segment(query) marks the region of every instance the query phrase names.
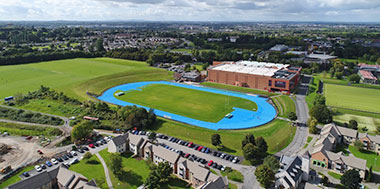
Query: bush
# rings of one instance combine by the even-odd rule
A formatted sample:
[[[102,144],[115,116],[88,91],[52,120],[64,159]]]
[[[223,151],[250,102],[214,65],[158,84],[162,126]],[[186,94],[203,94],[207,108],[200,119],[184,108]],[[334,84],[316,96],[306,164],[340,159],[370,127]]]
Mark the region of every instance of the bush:
[[[89,159],[93,156],[90,152],[86,152],[83,157],[83,159]]]

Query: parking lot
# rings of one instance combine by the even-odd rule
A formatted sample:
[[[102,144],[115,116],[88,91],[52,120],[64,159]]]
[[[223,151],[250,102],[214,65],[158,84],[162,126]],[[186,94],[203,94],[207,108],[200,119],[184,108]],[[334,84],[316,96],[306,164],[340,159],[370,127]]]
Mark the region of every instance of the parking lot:
[[[240,164],[243,160],[243,157],[235,156],[231,155],[211,149],[207,147],[195,144],[190,141],[183,141],[177,138],[166,136],[161,134],[157,134],[157,138],[156,139],[161,146],[168,149],[178,153],[183,157],[194,161],[206,166],[212,167],[216,169],[222,170],[226,167],[231,167],[233,168]],[[139,135],[148,136],[149,132],[139,131]],[[131,131],[132,135],[135,132]]]
[[[79,161],[83,159],[83,155],[87,152],[94,154],[98,152],[107,148],[108,147],[107,143],[103,143],[103,144],[98,143],[98,147],[94,145],[94,148],[89,147],[89,145],[85,145],[81,146],[81,149],[83,149],[83,151],[79,150],[79,149],[75,151],[76,155],[72,154],[70,157],[69,154],[73,151],[64,152],[57,154],[49,159],[48,161],[52,164],[51,166],[47,166],[47,161],[42,162],[38,165],[44,165],[45,167],[42,171],[38,171],[35,169],[31,170],[26,173],[30,175],[26,177],[28,177],[36,175],[44,171],[49,171],[53,169],[62,164],[68,165],[72,164],[74,159],[77,159]],[[26,178],[24,174],[21,174],[19,178],[24,179]],[[53,158],[57,160],[57,163],[55,164],[51,161]],[[59,158],[63,159],[61,160],[63,161],[58,161]],[[85,150],[82,148],[86,148],[89,150]],[[68,157],[64,159],[64,156]]]

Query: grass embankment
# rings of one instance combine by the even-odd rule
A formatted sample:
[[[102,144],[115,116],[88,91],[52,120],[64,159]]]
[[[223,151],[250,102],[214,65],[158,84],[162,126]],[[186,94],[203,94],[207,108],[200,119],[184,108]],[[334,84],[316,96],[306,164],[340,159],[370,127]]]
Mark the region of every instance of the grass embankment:
[[[71,165],[69,169],[76,172],[81,174],[86,177],[90,180],[94,179],[99,187],[104,188],[108,188],[105,177],[105,175],[103,167],[100,161],[96,156],[97,155],[91,155],[93,156],[89,159],[83,159],[78,163]]]
[[[355,157],[360,158],[366,160],[367,160],[367,166],[369,169],[372,165],[374,171],[380,172],[380,158],[378,161],[378,157],[375,152],[365,150],[361,151],[360,151],[356,148],[354,146],[350,145],[349,148],[349,150]]]
[[[0,184],[0,188],[5,188],[10,185],[14,184],[19,181],[21,181],[21,178],[19,176],[23,173],[34,169],[34,166],[29,166],[27,167],[26,167],[18,173],[11,177],[6,180]]]
[[[293,139],[297,127],[292,127],[287,121],[277,120],[272,121],[272,122],[262,126],[254,128],[241,130],[222,130],[216,131],[198,127],[188,125],[176,122],[159,118],[157,123],[155,127],[149,130],[172,136],[177,137],[184,140],[191,141],[198,144],[213,148],[213,146],[211,143],[211,135],[216,133],[220,134],[224,147],[219,149],[219,150],[230,154],[243,156],[241,148],[241,141],[248,133],[252,133],[255,137],[262,136],[266,141],[268,145],[268,152],[273,154],[281,150],[287,146]]]
[[[99,94],[104,90],[110,87],[130,82],[154,80],[166,80],[172,78],[172,74],[166,70],[150,67],[145,62],[105,58],[79,58],[73,59],[53,61],[21,65],[3,66],[0,67],[0,85],[2,90],[0,90],[0,98],[13,95],[16,93],[24,93],[38,89],[42,85],[47,86],[59,91],[62,91],[69,96],[79,98],[81,101],[90,98],[86,95],[86,91]]]
[[[65,103],[61,101],[46,99],[34,99],[27,101],[29,102],[20,106],[16,106],[16,107],[29,110],[56,115],[70,117],[79,114],[81,110],[80,106],[76,106],[71,104]]]
[[[256,94],[259,95],[272,96],[276,95],[275,93],[271,93],[266,91],[256,89],[240,87],[236,86],[223,84],[207,82],[204,82],[200,84],[207,87],[209,87],[228,90],[239,92],[246,93]]]
[[[326,97],[327,105],[337,107],[371,112],[380,113],[379,106],[380,108],[380,101],[377,99],[380,95],[380,90],[364,88],[355,87],[338,85],[325,84],[324,90]]]
[[[228,189],[238,189],[238,186],[236,184],[230,183],[229,182]]]
[[[35,126],[18,124],[2,122],[0,122],[0,131],[1,133],[6,132],[10,133],[12,135],[23,135],[38,136],[42,135],[47,136],[57,136],[62,134],[62,131],[56,128],[49,127]]]
[[[142,185],[148,177],[150,172],[149,166],[147,162],[143,160],[138,160],[132,157],[131,152],[126,154],[122,154],[122,164],[124,173],[122,178],[117,178],[110,170],[110,175],[113,186],[115,189],[120,188],[120,189],[127,188],[136,188]],[[170,179],[167,185],[162,186],[162,188],[186,188],[187,183],[173,176]],[[110,162],[110,157],[111,153],[107,152],[107,149],[106,149],[99,152],[105,161],[109,168]]]
[[[328,171],[328,175],[329,175],[334,178],[340,180],[342,176],[343,175],[330,171]]]
[[[295,112],[296,114],[296,109],[294,101],[292,100],[290,96],[289,96],[284,95],[280,96],[272,98],[272,100],[274,103],[278,111],[278,115],[279,117],[283,117],[288,118],[288,116],[290,112]]]
[[[229,172],[221,171],[222,176],[227,176],[228,179],[233,181],[240,182],[240,183],[244,182],[244,176],[238,171],[234,169],[233,168],[231,172]]]
[[[225,115],[233,111],[233,107],[256,111],[258,106],[255,102],[241,98],[197,90],[162,84],[152,84],[142,87],[141,90],[132,90],[125,93],[125,95],[118,97],[114,96],[121,100],[153,108],[199,120],[213,122],[217,122],[224,118]],[[226,108],[226,102],[228,102],[228,106]]]
[[[305,99],[308,106],[309,111],[314,105],[313,105],[315,98],[316,98],[318,89],[319,83],[320,80],[316,77],[313,77],[312,82],[311,84],[310,82],[309,88],[309,92],[306,97]]]

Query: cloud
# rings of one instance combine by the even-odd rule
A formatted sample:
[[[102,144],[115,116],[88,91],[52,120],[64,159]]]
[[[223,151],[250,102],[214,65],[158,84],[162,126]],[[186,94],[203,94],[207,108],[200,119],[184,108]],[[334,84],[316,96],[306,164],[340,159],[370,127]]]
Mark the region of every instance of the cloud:
[[[63,0],[0,0],[0,20],[142,20],[165,21],[233,21],[306,21],[377,21],[380,16],[380,0]]]

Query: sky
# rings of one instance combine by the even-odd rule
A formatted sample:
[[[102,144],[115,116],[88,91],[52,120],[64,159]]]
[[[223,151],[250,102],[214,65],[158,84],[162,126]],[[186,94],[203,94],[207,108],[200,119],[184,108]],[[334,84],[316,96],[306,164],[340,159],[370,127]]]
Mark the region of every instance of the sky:
[[[128,21],[132,20],[151,21],[301,21],[352,22],[380,22],[380,0],[0,0],[0,20],[7,21],[39,21],[60,20],[83,21]]]

